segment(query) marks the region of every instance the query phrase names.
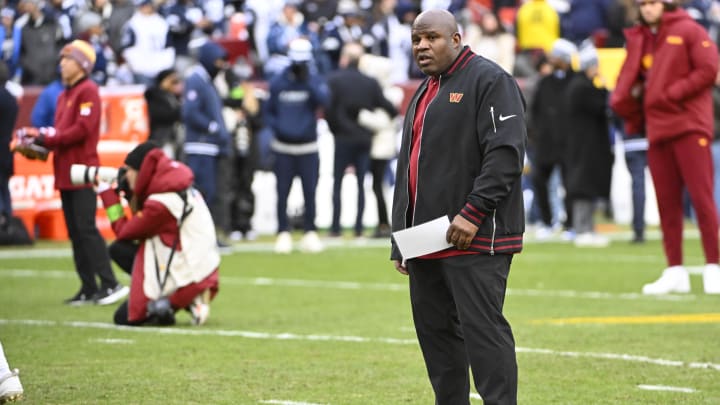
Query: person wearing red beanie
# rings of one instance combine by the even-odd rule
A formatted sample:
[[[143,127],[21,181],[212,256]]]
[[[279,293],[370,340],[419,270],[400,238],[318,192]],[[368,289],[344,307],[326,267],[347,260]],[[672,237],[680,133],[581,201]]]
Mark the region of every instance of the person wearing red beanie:
[[[106,305],[114,303],[127,295],[129,290],[118,282],[113,272],[105,242],[100,234],[95,221],[97,201],[92,184],[73,184],[70,177],[71,164],[100,165],[97,149],[100,136],[101,103],[98,86],[88,77],[94,66],[96,56],[91,44],[81,40],[75,40],[63,47],[60,53],[61,78],[65,88],[58,98],[53,127],[43,127],[38,129],[39,134],[33,142],[52,151],[55,182],[55,188],[60,191],[62,207],[68,233],[72,243],[74,264],[81,282],[81,288],[75,295],[64,301],[69,305],[101,304]]]

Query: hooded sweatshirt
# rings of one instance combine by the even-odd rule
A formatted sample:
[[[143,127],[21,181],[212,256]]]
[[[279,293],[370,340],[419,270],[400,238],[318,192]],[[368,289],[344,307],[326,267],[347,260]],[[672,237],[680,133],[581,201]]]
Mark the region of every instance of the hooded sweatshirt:
[[[194,177],[189,167],[166,156],[161,149],[152,149],[145,157],[140,167],[134,191],[138,211],[131,217],[126,217],[117,193],[113,190],[106,190],[100,195],[118,240],[140,240],[140,245],[134,261],[129,304],[129,321],[139,321],[145,316],[145,297],[153,299],[169,295],[178,288],[203,281],[219,268],[220,258],[216,242],[214,225],[208,208],[199,192],[191,188]],[[156,266],[163,270],[170,261],[170,272],[164,287],[161,292],[159,278],[164,276],[155,272]],[[168,260],[174,245],[175,249],[172,261]]]
[[[639,25],[625,30],[627,41],[627,61],[621,74],[616,91],[611,100],[612,108],[624,119],[637,121],[638,112],[643,110],[648,141],[651,145],[689,134],[699,134],[711,140],[713,136],[712,88],[718,68],[718,51],[705,30],[682,9],[664,12],[658,31],[654,34],[647,25]],[[643,98],[633,98],[623,76],[631,78],[628,82],[633,83],[640,77],[642,70],[646,71]]]

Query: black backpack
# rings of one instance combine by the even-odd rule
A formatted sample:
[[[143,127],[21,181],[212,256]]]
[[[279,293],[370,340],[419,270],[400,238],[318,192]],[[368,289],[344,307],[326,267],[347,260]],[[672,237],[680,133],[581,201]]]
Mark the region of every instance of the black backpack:
[[[34,243],[24,224],[20,218],[12,216],[4,223],[0,224],[0,245],[6,246],[11,245],[30,245]]]

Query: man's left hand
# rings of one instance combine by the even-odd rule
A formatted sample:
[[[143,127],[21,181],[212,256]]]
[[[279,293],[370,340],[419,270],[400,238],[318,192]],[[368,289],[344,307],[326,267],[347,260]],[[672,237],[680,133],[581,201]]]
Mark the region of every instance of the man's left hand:
[[[469,248],[474,237],[477,232],[478,227],[460,215],[456,215],[449,227],[446,233],[446,238],[447,242],[455,245],[458,249],[465,250]]]

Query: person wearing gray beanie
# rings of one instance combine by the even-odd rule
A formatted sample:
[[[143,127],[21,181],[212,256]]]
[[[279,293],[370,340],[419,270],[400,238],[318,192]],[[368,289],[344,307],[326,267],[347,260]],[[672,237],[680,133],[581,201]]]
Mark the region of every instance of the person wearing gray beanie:
[[[609,201],[612,168],[614,160],[609,135],[609,122],[607,116],[607,108],[608,92],[598,74],[598,57],[596,48],[589,42],[582,45],[578,54],[580,72],[572,77],[568,85],[566,97],[568,128],[572,128],[567,138],[566,154],[567,176],[565,180],[566,192],[571,202],[566,208],[572,215],[572,228],[576,234],[574,242],[577,247],[603,247],[609,244],[608,238],[595,232],[594,218],[596,200]]]
[[[565,201],[560,200],[558,187],[551,186],[550,178],[554,171],[559,169],[563,182],[567,177],[565,159],[565,149],[567,140],[572,130],[568,125],[567,106],[565,100],[568,85],[575,73],[572,68],[572,62],[577,52],[576,45],[562,38],[555,41],[547,57],[553,72],[540,78],[534,98],[529,107],[529,125],[531,149],[530,160],[532,165],[531,174],[534,195],[533,200],[539,210],[540,216],[538,223],[536,238],[548,238],[552,232],[563,227],[569,232],[564,236],[571,238],[572,213],[570,209],[571,204],[566,193]],[[561,224],[561,214],[563,210],[567,212],[565,224]]]
[[[585,71],[598,66],[598,55],[597,50],[593,44],[589,43],[582,47],[581,47],[578,53],[579,71]]]

